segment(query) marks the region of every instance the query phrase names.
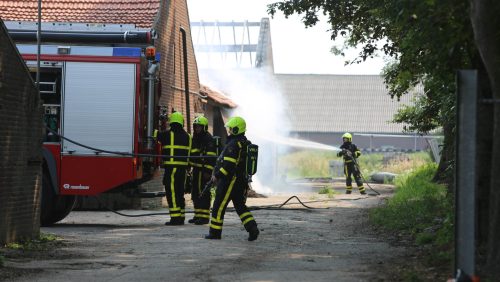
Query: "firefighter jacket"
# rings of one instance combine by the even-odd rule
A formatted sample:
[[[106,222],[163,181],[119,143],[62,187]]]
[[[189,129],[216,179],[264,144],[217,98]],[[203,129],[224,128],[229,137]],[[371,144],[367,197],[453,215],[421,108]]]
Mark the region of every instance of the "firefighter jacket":
[[[210,158],[190,158],[189,163],[192,167],[201,169],[205,172],[212,173],[216,162],[217,150],[216,146],[215,141],[212,137],[212,135],[208,132],[205,131],[200,134],[194,134],[193,141],[191,151],[191,156],[210,156]]]
[[[356,158],[358,158],[361,154],[361,153],[355,144],[354,144],[350,142],[344,142],[340,147],[341,151],[336,155],[339,157],[343,156],[343,158],[345,163],[349,163],[353,161],[353,157]],[[346,152],[350,152],[350,154],[348,153],[344,153]]]
[[[163,158],[163,167],[187,167],[189,163],[187,158],[190,154],[192,143],[192,139],[190,135],[184,130],[180,124],[175,123],[171,125],[171,130],[163,131],[158,133],[158,140],[161,144],[162,148],[162,154],[170,156],[185,156],[179,158],[169,157]]]
[[[221,154],[217,160],[217,164],[213,174],[219,179],[222,178],[231,179],[235,175],[241,177],[243,176],[246,177],[246,151],[248,143],[247,138],[243,135],[231,135],[227,138],[226,145]]]

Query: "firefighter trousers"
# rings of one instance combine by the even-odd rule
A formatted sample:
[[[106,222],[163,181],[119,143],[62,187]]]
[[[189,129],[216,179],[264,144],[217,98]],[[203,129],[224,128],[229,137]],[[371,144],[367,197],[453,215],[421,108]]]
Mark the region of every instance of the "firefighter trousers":
[[[194,167],[192,175],[192,185],[191,194],[194,207],[194,219],[205,219],[208,221],[210,217],[210,191],[206,191],[206,192],[201,198],[200,195],[205,187],[206,183],[211,179],[204,179],[204,173],[203,169],[198,168]]]
[[[171,221],[176,222],[184,222],[185,218],[185,207],[184,192],[186,181],[186,168],[182,167],[166,166],[163,181],[163,183],[165,186],[166,197],[167,199]]]
[[[247,232],[257,227],[257,224],[251,213],[248,209],[245,203],[246,201],[246,195],[248,184],[246,177],[242,176],[235,176],[230,179],[220,179],[217,186],[215,198],[212,209],[210,225],[210,234],[215,235],[221,235],[222,231],[224,216],[229,201],[232,201],[235,209],[240,218],[241,221]]]
[[[353,161],[349,161],[351,162],[345,162],[344,165],[344,171],[346,178],[346,190],[348,191],[352,191],[352,176],[354,176],[354,178],[360,192],[364,192],[365,190],[359,169],[358,168]]]

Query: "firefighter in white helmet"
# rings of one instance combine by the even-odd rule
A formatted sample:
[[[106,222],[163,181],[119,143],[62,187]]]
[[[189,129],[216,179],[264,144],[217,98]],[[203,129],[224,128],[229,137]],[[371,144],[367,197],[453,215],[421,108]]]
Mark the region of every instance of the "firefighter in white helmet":
[[[364,188],[358,163],[357,164],[357,159],[361,154],[361,153],[355,144],[352,143],[352,135],[349,133],[345,133],[342,137],[343,143],[340,147],[341,151],[337,155],[344,158],[344,171],[346,178],[346,194],[351,194],[352,190],[352,176],[354,176],[356,183],[361,194],[366,194],[365,188]]]

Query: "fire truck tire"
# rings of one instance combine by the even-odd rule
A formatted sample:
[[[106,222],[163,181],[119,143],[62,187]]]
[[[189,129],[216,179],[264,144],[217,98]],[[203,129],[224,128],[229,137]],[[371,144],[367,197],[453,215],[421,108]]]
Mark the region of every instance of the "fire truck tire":
[[[59,221],[65,218],[71,211],[75,205],[76,201],[76,196],[72,195],[58,195],[54,192],[54,188],[48,170],[44,169],[42,177],[42,184],[41,207],[41,211],[40,220],[41,226],[50,226]]]

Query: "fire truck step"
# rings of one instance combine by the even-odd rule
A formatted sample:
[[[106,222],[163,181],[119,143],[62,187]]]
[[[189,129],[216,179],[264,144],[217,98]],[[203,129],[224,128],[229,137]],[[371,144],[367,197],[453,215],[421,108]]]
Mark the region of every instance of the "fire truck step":
[[[134,196],[140,198],[150,198],[161,197],[165,197],[165,192],[163,191],[155,191],[151,192],[141,191],[136,193],[135,192]]]

